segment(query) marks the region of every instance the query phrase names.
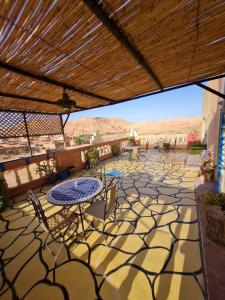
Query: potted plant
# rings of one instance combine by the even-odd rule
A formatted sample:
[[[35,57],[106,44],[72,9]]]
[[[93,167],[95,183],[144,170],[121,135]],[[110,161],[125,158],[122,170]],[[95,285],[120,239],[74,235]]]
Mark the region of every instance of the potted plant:
[[[135,146],[136,145],[135,138],[132,136],[128,138],[129,141],[131,146]]]
[[[225,245],[225,193],[209,192],[205,192],[201,194],[200,198],[203,205],[205,211],[206,221],[206,233],[211,239],[224,245]]]
[[[85,153],[85,157],[86,167],[88,169],[92,167],[96,166],[99,161],[99,150],[98,152],[97,148],[94,148],[89,150]]]
[[[3,175],[1,173],[0,175],[0,211],[3,211],[7,206],[9,202],[9,195],[8,186],[6,181]]]
[[[119,145],[113,145],[112,148],[112,152],[114,156],[118,156],[120,153],[121,152],[120,147]]]
[[[56,161],[54,159],[50,159],[46,161],[43,161],[39,164],[37,164],[36,171],[36,173],[42,174],[47,177],[47,181],[50,185],[51,184],[55,183],[57,178],[56,165]]]

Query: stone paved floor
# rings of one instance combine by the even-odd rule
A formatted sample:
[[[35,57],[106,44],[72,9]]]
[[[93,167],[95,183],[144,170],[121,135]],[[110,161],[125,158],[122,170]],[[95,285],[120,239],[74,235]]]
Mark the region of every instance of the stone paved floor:
[[[110,159],[105,162],[107,171],[115,168],[123,171],[122,182],[122,187],[119,192],[119,201],[120,205],[116,213],[117,224],[113,222],[113,216],[109,217],[103,226],[99,227],[107,238],[108,247],[102,234],[98,232],[89,232],[86,241],[72,242],[60,252],[56,267],[52,257],[47,250],[41,248],[45,234],[35,218],[31,206],[25,201],[18,202],[1,214],[0,230],[1,234],[0,241],[1,260],[0,295],[1,299],[52,299],[56,300],[67,299],[83,300],[94,299],[150,299],[165,300],[188,299],[199,300],[205,298],[204,280],[200,246],[198,222],[194,191],[194,180],[196,176],[196,169],[192,170],[186,166],[187,158],[186,153],[172,153],[169,162],[167,155],[151,150],[138,161],[128,161],[125,153],[118,159]],[[42,202],[44,207],[49,213],[57,208],[47,203],[44,196]],[[51,246],[56,249],[59,245],[52,242]],[[84,171],[75,176],[88,175]]]

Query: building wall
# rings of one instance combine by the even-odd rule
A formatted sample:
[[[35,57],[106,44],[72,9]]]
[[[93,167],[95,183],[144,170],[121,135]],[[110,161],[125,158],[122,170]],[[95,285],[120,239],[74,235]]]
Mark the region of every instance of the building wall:
[[[207,144],[207,148],[213,155],[215,164],[216,164],[218,157],[218,147],[219,129],[220,123],[221,105],[217,104],[221,101],[219,97],[212,93],[207,91],[205,91],[203,98],[203,110],[202,116],[203,120],[202,125],[202,140],[204,140]],[[216,90],[221,91],[222,88],[224,83],[223,79],[219,79],[221,80],[216,80],[208,82],[208,86]]]

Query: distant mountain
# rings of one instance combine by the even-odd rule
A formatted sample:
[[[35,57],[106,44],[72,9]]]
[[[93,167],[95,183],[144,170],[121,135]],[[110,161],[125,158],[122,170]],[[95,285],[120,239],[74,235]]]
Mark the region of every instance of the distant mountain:
[[[131,123],[127,121],[122,119],[112,118],[81,118],[81,119],[69,121],[66,125],[65,129],[65,133],[72,135],[85,134],[91,134],[98,131],[100,134],[124,132],[129,131],[129,126],[130,128]]]
[[[166,120],[155,121],[139,122],[133,123],[122,119],[114,118],[80,118],[82,119],[68,121],[68,122],[65,128],[65,133],[70,135],[87,134],[91,134],[96,131],[97,131],[101,134],[130,132],[131,128],[134,128],[138,130],[139,134],[163,134],[184,133],[188,133],[194,131],[201,132],[201,117],[193,117],[191,118],[181,118]]]

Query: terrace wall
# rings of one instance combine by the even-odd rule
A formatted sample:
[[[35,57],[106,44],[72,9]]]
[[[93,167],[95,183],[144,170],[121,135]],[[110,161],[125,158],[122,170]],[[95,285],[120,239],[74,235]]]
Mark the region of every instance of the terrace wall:
[[[27,190],[37,188],[46,183],[46,178],[41,172],[36,174],[36,168],[38,164],[49,159],[54,158],[60,168],[65,169],[71,166],[75,166],[77,171],[85,168],[85,151],[94,146],[90,145],[83,145],[72,149],[57,151],[57,152],[30,157],[17,159],[16,160],[4,162],[0,164],[0,171],[5,178],[8,184],[10,192],[11,197],[27,192]],[[98,148],[100,156],[100,160],[104,160],[112,156],[112,145],[119,145],[122,151],[126,147],[128,142],[127,138],[117,140],[96,144],[97,149]]]

